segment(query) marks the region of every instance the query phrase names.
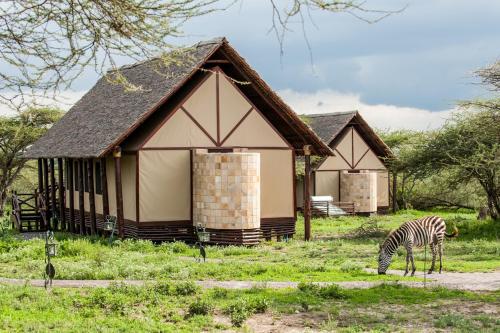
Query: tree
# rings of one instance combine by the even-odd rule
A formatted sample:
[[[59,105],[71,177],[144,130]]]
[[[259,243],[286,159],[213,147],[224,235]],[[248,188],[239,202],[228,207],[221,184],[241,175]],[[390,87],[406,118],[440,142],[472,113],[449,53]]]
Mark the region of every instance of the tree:
[[[419,148],[415,161],[418,167],[430,174],[443,170],[449,170],[453,176],[453,181],[457,183],[468,184],[473,180],[477,180],[486,194],[489,213],[493,219],[499,219],[500,215],[500,111],[495,108],[478,108],[457,114],[438,132],[425,144]],[[497,106],[500,101],[489,100]]]
[[[7,197],[8,191],[13,182],[17,179],[28,160],[22,158],[22,154],[26,148],[38,139],[53,124],[61,117],[62,113],[59,109],[45,108],[38,109],[32,108],[24,111],[13,117],[0,116],[0,216],[3,216],[3,212]]]
[[[90,66],[102,77],[109,68],[118,73],[117,59],[125,57],[134,60],[142,60],[156,56],[160,56],[167,62],[183,60],[182,52],[173,52],[168,57],[166,52],[176,48],[171,44],[171,40],[182,35],[181,28],[185,22],[195,17],[208,14],[217,10],[223,10],[241,0],[33,0],[3,0],[0,7],[0,102],[7,103],[11,108],[19,109],[29,103],[33,97],[43,97],[52,92],[52,98],[61,89],[67,89],[80,74]],[[300,16],[300,22],[304,21],[303,11],[307,10],[307,18],[310,10],[320,10],[335,13],[344,12],[368,22],[375,22],[395,12],[370,9],[365,6],[365,1],[353,0],[287,0],[284,7],[278,7],[275,0],[268,0],[272,9],[272,27],[282,47],[286,32],[290,31],[291,18]],[[115,80],[119,83],[123,83],[123,77],[116,75]]]

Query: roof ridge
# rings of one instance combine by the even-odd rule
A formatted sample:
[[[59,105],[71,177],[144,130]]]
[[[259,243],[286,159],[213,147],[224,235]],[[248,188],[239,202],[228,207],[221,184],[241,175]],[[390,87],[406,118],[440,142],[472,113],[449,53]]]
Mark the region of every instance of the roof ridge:
[[[313,117],[319,117],[337,115],[343,115],[356,113],[359,111],[357,110],[350,110],[352,111],[347,111],[333,112],[325,113],[307,114],[302,114],[302,116]]]

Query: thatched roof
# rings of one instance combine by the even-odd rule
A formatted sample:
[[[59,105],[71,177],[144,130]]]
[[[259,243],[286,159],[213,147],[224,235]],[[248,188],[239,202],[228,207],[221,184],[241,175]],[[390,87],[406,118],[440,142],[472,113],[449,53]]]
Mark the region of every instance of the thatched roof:
[[[361,116],[358,111],[349,111],[345,112],[305,115],[308,120],[308,123],[320,138],[332,148],[336,146],[341,136],[340,135],[344,129],[349,125],[355,127],[358,132],[371,148],[376,152],[378,156],[385,157],[392,157],[392,152],[390,149]]]
[[[225,38],[219,38],[212,40],[198,43],[184,51],[180,61],[171,62],[167,66],[162,59],[155,59],[123,67],[117,72],[109,72],[107,76],[100,79],[93,88],[86,93],[44,136],[28,148],[24,156],[28,158],[46,158],[61,157],[82,158],[103,156],[119,145],[155,112],[171,98],[196,73],[208,66],[209,60],[214,58],[216,53],[218,59],[223,55],[231,69],[239,72],[242,77],[251,83],[246,88],[250,94],[263,100],[262,112],[292,145],[299,155],[304,144],[311,144],[314,153],[320,155],[332,155],[331,151],[311,129],[301,121],[293,111],[281,100],[235,50],[230,46]],[[127,81],[140,89],[127,90],[124,85],[111,82],[110,78],[116,78],[117,73],[125,77]]]

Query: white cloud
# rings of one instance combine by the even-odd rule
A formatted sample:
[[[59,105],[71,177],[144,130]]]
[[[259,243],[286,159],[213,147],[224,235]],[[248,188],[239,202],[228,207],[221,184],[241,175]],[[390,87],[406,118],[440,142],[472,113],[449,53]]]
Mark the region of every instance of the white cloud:
[[[351,93],[344,93],[328,89],[310,93],[302,92],[287,89],[279,92],[280,96],[299,114],[312,114],[337,112],[354,110],[358,110],[368,123],[375,128],[386,129],[405,129],[422,130],[438,128],[449,118],[454,110],[433,111],[411,107],[406,107],[384,104],[367,104],[362,101],[359,94]]]
[[[25,104],[36,103],[36,105],[57,107],[63,110],[67,110],[77,102],[87,91],[64,91],[53,98],[49,97],[39,97],[35,98],[27,96],[25,96]],[[1,103],[0,99],[0,116],[11,115],[15,114],[15,111],[5,104]],[[14,96],[13,93],[7,92],[0,92],[3,95],[1,96],[7,98],[11,98]]]

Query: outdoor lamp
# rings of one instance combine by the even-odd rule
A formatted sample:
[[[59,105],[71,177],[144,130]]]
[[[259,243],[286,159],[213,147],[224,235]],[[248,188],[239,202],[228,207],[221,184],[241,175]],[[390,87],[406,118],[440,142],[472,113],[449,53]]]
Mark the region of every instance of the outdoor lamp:
[[[105,231],[109,231],[113,230],[113,222],[108,220],[104,222],[104,229]]]
[[[204,230],[206,229],[200,224],[198,224],[197,230],[197,234],[199,242],[209,242],[210,240],[210,233]]]
[[[55,257],[57,255],[57,251],[56,244],[52,241],[54,240],[51,240],[46,243],[46,252],[47,256],[51,257]]]

